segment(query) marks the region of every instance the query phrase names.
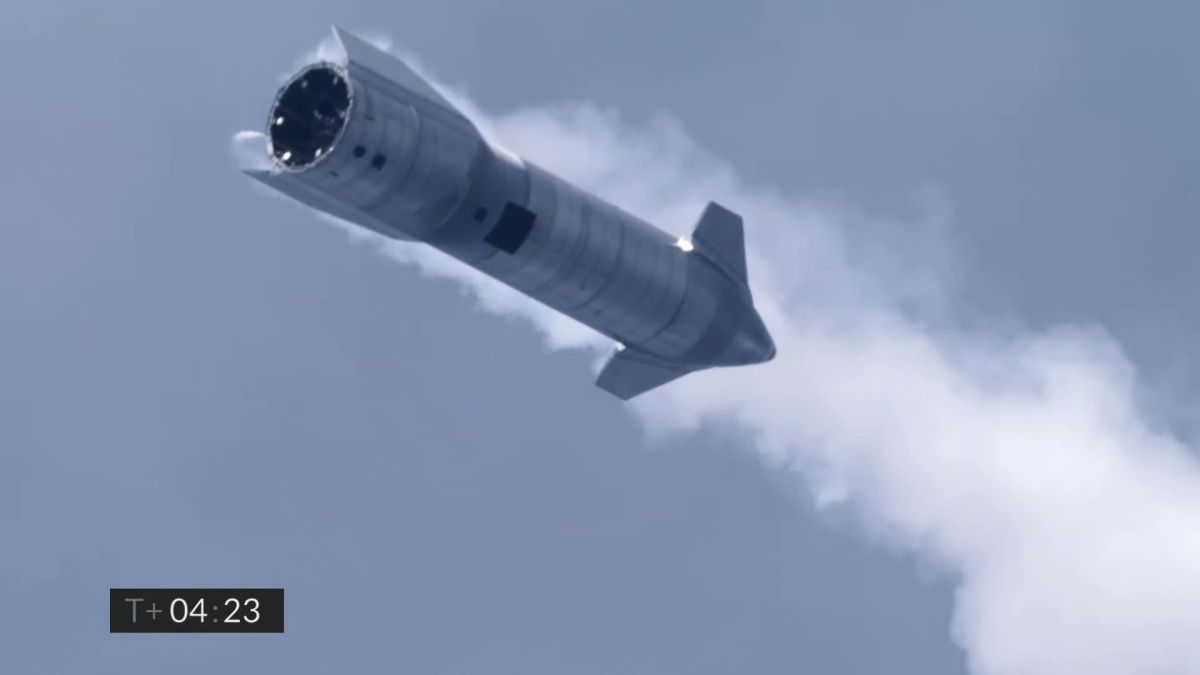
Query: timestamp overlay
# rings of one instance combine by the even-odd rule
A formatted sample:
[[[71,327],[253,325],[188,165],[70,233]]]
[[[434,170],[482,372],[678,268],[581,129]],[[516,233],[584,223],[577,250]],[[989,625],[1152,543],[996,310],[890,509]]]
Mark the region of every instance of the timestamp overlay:
[[[284,633],[284,590],[280,588],[114,588],[110,590],[110,633]]]

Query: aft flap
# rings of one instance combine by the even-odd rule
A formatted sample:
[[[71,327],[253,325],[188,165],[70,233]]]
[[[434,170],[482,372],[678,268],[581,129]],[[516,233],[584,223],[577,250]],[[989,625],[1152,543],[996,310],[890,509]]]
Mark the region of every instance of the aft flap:
[[[600,373],[596,381],[596,385],[623,400],[627,400],[669,382],[690,372],[688,369],[664,362],[637,350],[625,347],[614,352]]]
[[[745,253],[743,223],[741,216],[714,202],[710,202],[705,209],[693,233],[691,240],[696,250],[715,262],[742,284],[747,285],[747,273]]]
[[[442,108],[457,113],[457,109],[452,105],[426,81],[401,60],[390,54],[377,48],[347,31],[335,26],[333,30],[336,38],[346,52],[349,68],[368,71],[384,81],[394,83]]]

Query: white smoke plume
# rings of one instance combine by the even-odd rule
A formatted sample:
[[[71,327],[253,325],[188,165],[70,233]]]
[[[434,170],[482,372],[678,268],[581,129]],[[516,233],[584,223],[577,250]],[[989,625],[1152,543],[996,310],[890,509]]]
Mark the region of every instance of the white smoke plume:
[[[588,105],[525,110],[492,119],[496,131],[512,148],[656,223],[686,229],[710,197],[743,214],[752,251],[749,267],[756,301],[778,345],[779,357],[767,365],[700,372],[647,395],[633,406],[650,426],[690,430],[706,419],[734,421],[767,459],[804,480],[820,501],[853,507],[875,532],[953,571],[958,580],[953,631],[974,672],[984,675],[1072,673],[1200,673],[1200,469],[1191,450],[1147,422],[1136,407],[1136,374],[1115,343],[1100,328],[1067,326],[1039,334],[979,321],[956,321],[953,295],[943,291],[954,279],[953,247],[947,241],[948,210],[936,194],[920,196],[916,217],[890,223],[846,206],[740,183],[728,165],[708,155],[668,120],[634,128]],[[902,239],[921,243],[904,252]]]
[[[778,345],[778,357],[768,365],[698,372],[642,397],[630,406],[652,432],[687,432],[706,420],[736,424],[767,461],[801,483],[822,504],[838,504],[860,515],[869,532],[949,570],[957,581],[952,632],[977,675],[1200,673],[1200,471],[1194,451],[1150,423],[1137,407],[1137,374],[1114,341],[1099,327],[1067,326],[1040,333],[970,315],[952,293],[958,264],[949,229],[951,211],[937,191],[918,191],[912,212],[894,220],[862,211],[841,198],[744,184],[728,164],[710,155],[665,115],[639,125],[626,124],[615,113],[586,104],[536,107],[490,116],[457,96],[490,138],[666,229],[685,234],[709,199],[723,203],[746,218],[754,298]],[[556,346],[605,345],[575,323],[432,250],[406,244],[386,244],[389,254],[435,276],[456,278],[490,311],[527,318]]]

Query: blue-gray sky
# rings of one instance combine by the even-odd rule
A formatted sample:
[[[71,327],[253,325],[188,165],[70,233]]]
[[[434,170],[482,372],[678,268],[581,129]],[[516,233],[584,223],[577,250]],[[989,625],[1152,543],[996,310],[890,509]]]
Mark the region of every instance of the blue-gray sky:
[[[20,3],[0,6],[0,54],[10,66],[0,120],[6,133],[0,261],[0,668],[8,672],[328,672],[353,668],[428,673],[965,672],[966,660],[949,635],[953,577],[864,540],[839,514],[808,509],[728,429],[646,442],[638,421],[591,385],[587,355],[545,351],[531,328],[475,311],[452,284],[424,280],[300,212],[251,189],[229,160],[228,135],[263,120],[276,80],[334,24],[390,36],[490,111],[582,99],[613,108],[634,123],[665,110],[750,181],[790,190],[836,190],[876,211],[904,213],[912,189],[935,183],[950,202],[966,272],[959,292],[970,306],[1039,326],[1084,319],[1104,323],[1147,377],[1151,415],[1186,435],[1196,379],[1192,354],[1200,332],[1194,309],[1200,199],[1187,181],[1200,174],[1200,93],[1189,27],[1200,17],[1183,2],[1133,10],[1119,3],[924,3],[920,9],[885,3],[336,3]],[[288,589],[288,633],[282,636],[109,636],[105,618],[108,586],[281,585]]]

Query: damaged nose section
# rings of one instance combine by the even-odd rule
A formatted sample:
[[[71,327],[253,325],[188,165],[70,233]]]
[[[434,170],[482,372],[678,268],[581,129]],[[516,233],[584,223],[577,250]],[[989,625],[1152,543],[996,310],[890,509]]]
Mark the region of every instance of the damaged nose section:
[[[313,165],[330,152],[345,128],[352,101],[349,79],[339,67],[327,62],[307,67],[281,88],[271,111],[267,131],[269,152],[280,170],[301,171]]]

